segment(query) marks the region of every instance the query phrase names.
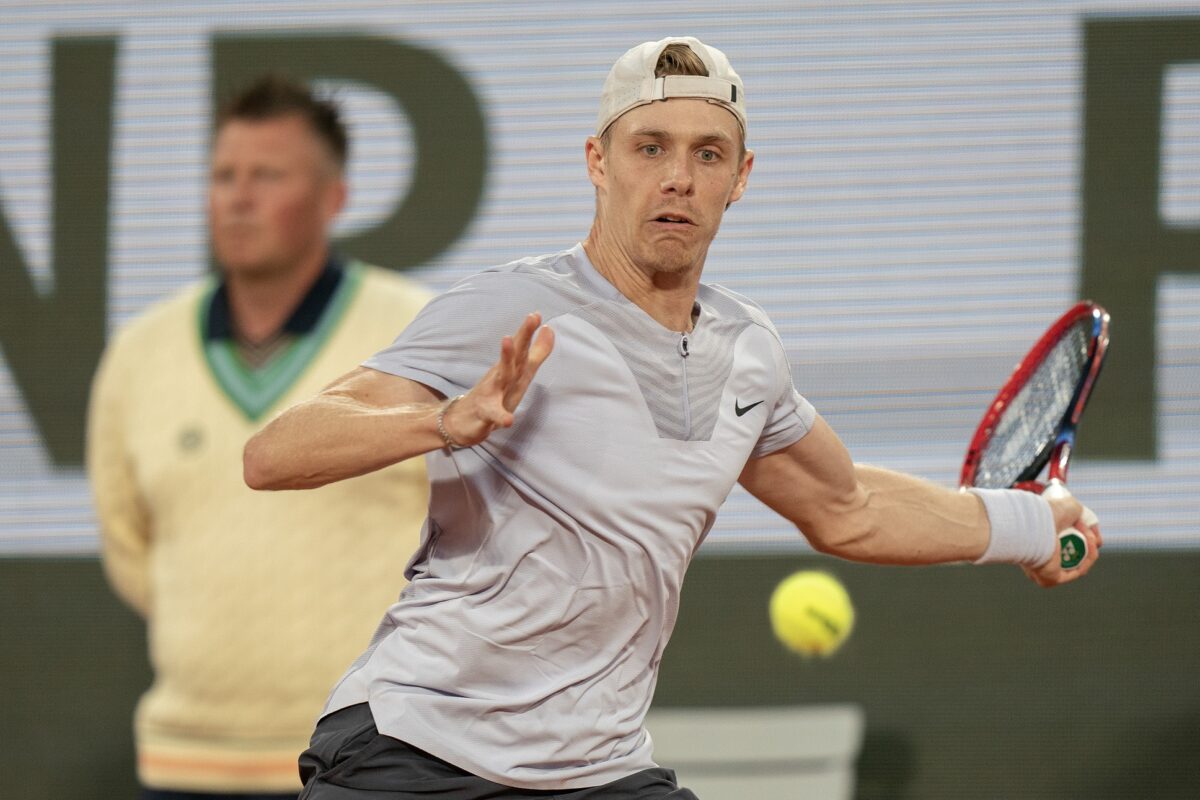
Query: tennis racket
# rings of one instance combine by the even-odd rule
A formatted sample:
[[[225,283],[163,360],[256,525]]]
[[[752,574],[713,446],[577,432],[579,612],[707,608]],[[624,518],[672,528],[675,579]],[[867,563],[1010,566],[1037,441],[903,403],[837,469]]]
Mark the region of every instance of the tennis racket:
[[[1051,326],[1018,365],[987,410],[970,443],[959,480],[962,487],[1027,489],[1050,497],[1067,495],[1065,483],[1080,419],[1102,367],[1109,340],[1109,315],[1101,306],[1085,301],[1074,305]],[[1059,533],[1061,565],[1066,569],[1076,568],[1087,555],[1087,543],[1078,530],[1071,528]],[[1098,523],[1094,514],[1085,507],[1084,522],[1090,526]],[[1037,480],[1048,462],[1049,468],[1046,484]]]

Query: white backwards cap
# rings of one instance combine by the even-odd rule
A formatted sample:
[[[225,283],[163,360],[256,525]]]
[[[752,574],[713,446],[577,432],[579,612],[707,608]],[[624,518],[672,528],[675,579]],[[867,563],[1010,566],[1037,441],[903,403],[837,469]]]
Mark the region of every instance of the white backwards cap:
[[[596,135],[600,136],[620,116],[635,107],[670,98],[699,98],[724,107],[736,116],[744,137],[747,130],[743,83],[721,50],[706,45],[694,37],[669,37],[655,42],[647,42],[630,49],[617,60],[607,76],[601,95]],[[675,43],[687,45],[701,60],[707,68],[709,76],[674,75],[656,78],[655,70],[660,55],[667,46]]]

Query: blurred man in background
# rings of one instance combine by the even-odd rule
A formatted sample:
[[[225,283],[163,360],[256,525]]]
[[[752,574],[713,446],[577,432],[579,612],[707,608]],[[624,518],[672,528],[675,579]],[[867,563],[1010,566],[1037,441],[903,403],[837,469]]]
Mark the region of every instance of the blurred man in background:
[[[390,342],[428,300],[425,291],[395,273],[338,258],[330,249],[331,226],[346,202],[347,135],[336,106],[290,80],[268,75],[231,100],[218,115],[211,157],[208,217],[219,273],[149,310],[118,333],[105,352],[93,386],[88,433],[88,469],[101,526],[104,569],[116,593],[146,619],[154,681],[134,717],[139,776],[146,798],[295,797],[300,787],[296,765],[331,685],[366,644],[381,610],[394,600],[404,563],[416,546],[428,496],[424,466],[416,459],[314,492],[284,495],[253,492],[242,481],[241,457],[244,441],[274,413],[312,395],[340,374]]]

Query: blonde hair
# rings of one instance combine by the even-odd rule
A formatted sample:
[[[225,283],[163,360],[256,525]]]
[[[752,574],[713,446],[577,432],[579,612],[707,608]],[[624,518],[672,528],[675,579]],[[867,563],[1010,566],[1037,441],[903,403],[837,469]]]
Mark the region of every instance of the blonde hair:
[[[708,69],[698,55],[693,51],[689,45],[681,43],[673,43],[666,46],[661,53],[656,64],[655,71],[656,77],[663,77],[671,75],[709,76]]]

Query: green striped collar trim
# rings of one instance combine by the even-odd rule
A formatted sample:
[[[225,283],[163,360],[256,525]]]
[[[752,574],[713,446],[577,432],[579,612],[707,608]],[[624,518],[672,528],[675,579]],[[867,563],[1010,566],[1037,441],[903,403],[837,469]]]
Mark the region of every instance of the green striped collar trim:
[[[256,421],[288,392],[317,356],[338,325],[361,284],[364,270],[360,263],[347,264],[342,279],[315,326],[310,332],[300,335],[281,352],[260,369],[251,369],[238,355],[236,346],[231,339],[206,340],[207,318],[212,296],[219,285],[215,279],[200,297],[198,320],[198,335],[208,368],[219,388],[250,421]]]

